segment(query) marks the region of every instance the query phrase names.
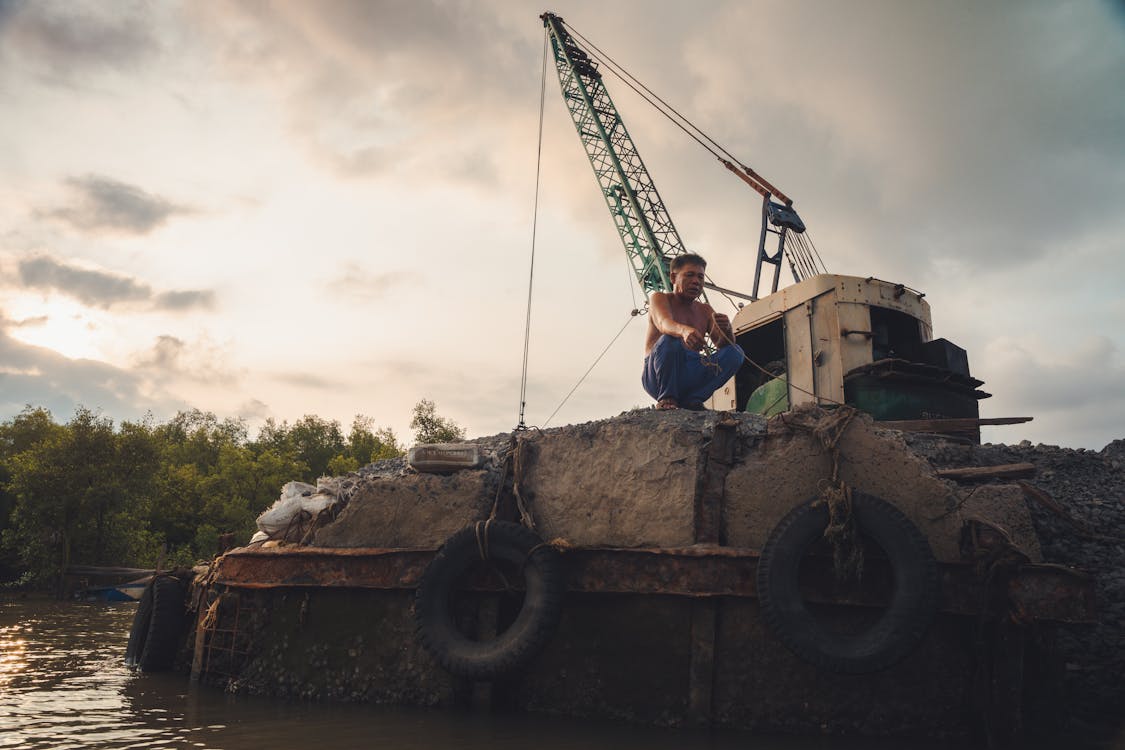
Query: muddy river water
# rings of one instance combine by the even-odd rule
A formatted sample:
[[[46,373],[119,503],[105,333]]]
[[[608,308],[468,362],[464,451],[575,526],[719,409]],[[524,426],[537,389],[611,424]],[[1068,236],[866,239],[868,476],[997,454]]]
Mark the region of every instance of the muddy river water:
[[[863,739],[762,737],[740,733],[645,728],[567,719],[349,705],[326,705],[229,695],[215,688],[190,684],[185,674],[136,674],[125,667],[122,658],[136,604],[73,603],[38,599],[0,598],[0,748],[39,748],[57,750],[84,748],[207,748],[219,750],[340,750],[347,748],[506,750],[580,748],[624,750],[821,750],[913,748],[945,748],[951,746]]]

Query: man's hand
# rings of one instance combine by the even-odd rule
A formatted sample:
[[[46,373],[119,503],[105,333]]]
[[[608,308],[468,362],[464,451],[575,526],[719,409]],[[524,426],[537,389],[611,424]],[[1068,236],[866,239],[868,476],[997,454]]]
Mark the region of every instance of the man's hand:
[[[685,346],[692,351],[700,351],[704,346],[704,337],[694,328],[684,324],[681,335],[681,338]]]
[[[715,312],[713,316],[712,338],[716,346],[721,347],[734,343],[734,339],[733,330],[729,318],[726,314]]]

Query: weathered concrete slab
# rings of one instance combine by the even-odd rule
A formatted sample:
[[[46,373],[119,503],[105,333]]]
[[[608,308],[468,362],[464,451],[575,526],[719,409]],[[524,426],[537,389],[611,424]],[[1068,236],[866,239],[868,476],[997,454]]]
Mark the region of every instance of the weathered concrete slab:
[[[884,499],[899,508],[929,540],[936,559],[943,562],[960,561],[959,539],[962,522],[968,517],[981,518],[1000,525],[1014,534],[1013,538],[1035,562],[1040,559],[1031,519],[1024,504],[1007,491],[978,488],[979,500],[960,502],[971,491],[959,489],[954,483],[936,477],[932,464],[909,448],[901,433],[882,429],[868,415],[860,413],[853,418],[839,442],[839,477],[850,487]],[[808,429],[823,412],[814,408],[778,416],[770,421],[768,437],[749,449],[727,476],[725,521],[728,545],[761,549],[773,528],[790,509],[818,495],[821,484],[833,474],[833,456]]]
[[[693,544],[694,501],[707,446],[720,413],[704,412],[638,410],[612,419],[543,432],[530,438],[530,452],[522,486],[531,500],[531,512],[543,538],[563,538],[574,544],[623,547],[664,546],[675,547]],[[740,417],[740,433],[748,437],[764,429],[763,420],[746,415]]]
[[[369,477],[356,482],[345,507],[335,521],[319,529],[313,540],[313,545],[327,547],[438,547],[450,536],[468,524],[487,518],[493,500],[488,471],[459,471],[450,475],[410,474],[392,478]]]
[[[1018,485],[1003,484],[999,485],[985,485],[970,489],[962,490],[966,500],[960,507],[960,517],[986,520],[998,526],[1008,533],[1013,543],[1030,558],[1031,562],[1042,562],[1042,555],[1039,541],[1030,512],[1027,507],[1023,490]]]

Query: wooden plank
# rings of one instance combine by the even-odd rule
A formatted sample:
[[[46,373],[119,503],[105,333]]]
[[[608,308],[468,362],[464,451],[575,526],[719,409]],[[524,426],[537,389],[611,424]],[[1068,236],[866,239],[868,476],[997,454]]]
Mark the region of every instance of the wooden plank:
[[[961,432],[971,430],[980,426],[1017,424],[1029,422],[1034,417],[1004,417],[1002,418],[955,418],[937,419],[877,421],[876,426],[904,431],[927,432]]]
[[[969,480],[993,478],[1020,478],[1033,476],[1036,470],[1035,465],[1030,463],[1009,464],[977,467],[971,467],[944,469],[935,472],[938,477],[959,480]]]

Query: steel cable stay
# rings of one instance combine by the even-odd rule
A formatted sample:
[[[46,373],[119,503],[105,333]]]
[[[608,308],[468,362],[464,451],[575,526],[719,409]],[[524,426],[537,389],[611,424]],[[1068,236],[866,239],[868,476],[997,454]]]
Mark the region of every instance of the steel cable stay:
[[[748,169],[726,149],[640,81],[569,24],[563,22],[568,30],[585,44],[585,51],[604,65],[619,79],[710,153],[718,159],[728,159],[744,169]],[[706,144],[704,140],[710,143],[714,148]]]
[[[521,378],[519,418],[516,431],[529,429],[525,421],[529,352],[531,313],[539,199],[541,175],[544,115],[547,74],[548,38],[545,31],[544,38],[540,94],[535,186],[533,204],[532,232],[529,271],[528,293],[525,320],[525,329]],[[565,404],[622,334],[631,320],[648,312],[647,300],[642,308],[637,308],[635,293],[632,298],[634,305],[627,320],[546,420],[544,426],[548,424]],[[634,287],[630,283],[631,295]]]
[[[596,60],[645,101],[761,194],[768,203],[771,196],[778,198],[787,206],[791,206],[792,201],[756,172],[733,155],[730,151],[634,76],[623,66],[603,51],[578,31],[560,19],[562,24],[574,39],[580,40],[583,52]],[[796,281],[826,272],[823,262],[809,238],[806,243],[799,240],[797,253],[803,253],[804,257],[794,265],[794,260],[790,259],[790,267]],[[802,232],[787,233],[789,237],[801,238],[808,232],[805,228]]]
[[[543,44],[537,149],[535,187],[534,193],[528,291],[525,321],[525,330],[522,363],[519,415],[517,430],[526,429],[525,414],[529,349],[532,300],[538,212],[541,171],[544,114],[548,47],[548,39],[545,32]]]
[[[567,25],[571,39],[565,43],[577,48],[576,53],[601,64],[645,101],[763,196],[763,239],[768,231],[778,236],[779,243],[777,252],[769,262],[778,265],[783,253],[795,280],[799,281],[822,272],[823,264],[810,238],[806,238],[803,224],[795,218],[794,232],[788,232],[789,225],[783,218],[775,229],[767,229],[765,222],[767,212],[771,222],[779,221],[773,214],[774,209],[786,209],[793,203],[763,178],[731,154],[728,150],[577,31]],[[612,148],[618,147],[626,149],[625,179],[638,178],[645,192],[643,201],[659,214],[664,210],[647,175],[619,119],[609,119],[605,131],[600,134],[607,152],[591,148],[589,143],[596,131],[603,127],[600,117],[616,118],[612,103],[598,82],[600,75],[588,63],[583,70],[580,57],[578,65],[563,59],[563,53],[557,48],[555,53],[565,100],[583,140],[599,181],[604,181],[601,173],[615,157]],[[548,44],[560,43],[551,33],[559,34],[557,30],[545,34],[543,55],[534,211],[532,246],[532,268],[530,272],[521,385],[519,429],[527,429],[525,418],[533,278],[541,168]],[[647,301],[643,309],[637,309],[635,293],[630,285],[634,307],[629,317],[546,420],[544,426],[550,423],[622,334],[632,318],[647,313]],[[735,309],[740,305],[731,297],[744,295],[709,282],[705,286],[720,292]],[[670,233],[668,239],[674,246],[680,242],[668,218],[661,214],[661,231]],[[626,236],[626,229],[633,233],[634,228],[618,217],[617,222],[628,252],[631,236]],[[594,119],[588,122],[577,108],[584,101]],[[571,79],[563,79],[564,65],[575,65]],[[545,13],[545,26],[554,21],[561,25],[563,20]],[[621,204],[615,205],[607,198],[611,212],[624,210]],[[588,84],[574,84],[580,74]],[[771,196],[784,202],[785,206],[772,203]],[[639,280],[645,285],[644,272],[638,271]],[[746,358],[751,365],[761,369],[757,364]],[[662,249],[658,246],[654,250],[660,255]],[[583,85],[591,86],[591,95]],[[758,282],[755,278],[755,296]],[[745,297],[753,301],[756,296]],[[785,247],[787,238],[791,245]],[[581,40],[583,47],[574,38]]]
[[[545,428],[588,376],[625,330],[633,319],[647,313],[648,308],[647,303],[643,309],[633,309],[623,325],[572,388],[543,424]]]
[[[569,31],[588,45],[587,55],[592,50],[596,59],[603,64],[620,80],[628,86],[662,114],[728,167],[735,166],[739,167],[752,186],[761,193],[775,196],[789,206],[793,202],[754,170],[739,160],[726,148],[649,88],[571,26],[562,22]],[[714,148],[707,146],[703,140],[711,144]]]

